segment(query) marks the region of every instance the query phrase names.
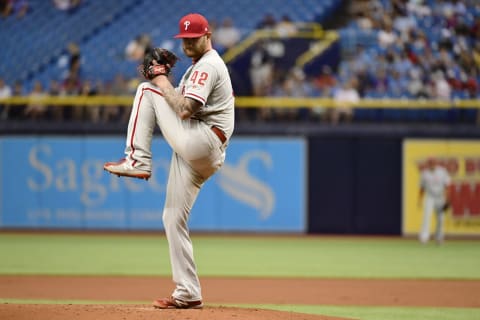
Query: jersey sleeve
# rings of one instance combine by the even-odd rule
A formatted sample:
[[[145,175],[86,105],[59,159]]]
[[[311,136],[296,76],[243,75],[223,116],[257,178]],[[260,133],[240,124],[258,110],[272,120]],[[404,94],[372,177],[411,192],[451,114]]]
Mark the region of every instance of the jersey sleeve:
[[[211,65],[207,63],[204,63],[194,67],[187,80],[185,78],[185,85],[184,96],[196,100],[205,105],[208,97],[212,91],[216,82],[217,76],[217,72],[215,68]]]

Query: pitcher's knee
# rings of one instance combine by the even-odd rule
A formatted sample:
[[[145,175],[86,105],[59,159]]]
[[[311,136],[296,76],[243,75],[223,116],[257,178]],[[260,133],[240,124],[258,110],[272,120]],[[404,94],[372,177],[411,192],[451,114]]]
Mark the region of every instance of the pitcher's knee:
[[[165,229],[167,229],[178,226],[182,226],[186,225],[186,218],[184,218],[188,215],[183,213],[182,210],[176,209],[165,209],[163,213],[163,214],[162,218]]]

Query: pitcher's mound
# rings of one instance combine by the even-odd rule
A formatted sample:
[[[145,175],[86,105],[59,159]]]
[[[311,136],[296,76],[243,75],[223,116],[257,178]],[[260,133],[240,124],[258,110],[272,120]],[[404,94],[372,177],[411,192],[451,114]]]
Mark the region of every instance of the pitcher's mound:
[[[344,320],[345,318],[315,315],[259,309],[252,309],[228,307],[211,307],[207,306],[200,310],[161,310],[145,305],[85,305],[71,304],[67,305],[55,304],[0,304],[0,319],[19,320],[29,320],[33,319],[40,320],[94,320],[98,319],[107,320],[151,320],[155,319],[164,320],[225,320],[230,319],[269,320],[273,319],[280,320]]]

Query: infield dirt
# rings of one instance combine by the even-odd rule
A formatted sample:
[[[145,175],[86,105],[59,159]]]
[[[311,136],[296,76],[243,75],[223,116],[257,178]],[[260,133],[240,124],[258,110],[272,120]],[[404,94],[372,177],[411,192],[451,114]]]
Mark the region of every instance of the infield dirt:
[[[203,310],[158,310],[151,307],[150,303],[153,299],[169,295],[174,286],[170,278],[160,277],[40,276],[0,276],[0,299],[16,299],[60,301],[68,300],[85,301],[86,304],[9,304],[5,303],[0,305],[0,319],[23,320],[37,319],[41,320],[72,319],[84,320],[99,319],[110,320],[117,319],[138,320],[142,319],[195,320],[245,319],[258,320],[268,319],[311,320],[326,320],[341,319],[333,317],[258,309],[239,308],[224,306],[229,304],[336,305],[373,306],[480,307],[480,280],[421,280],[335,279],[219,278],[203,277],[202,282],[205,305]]]

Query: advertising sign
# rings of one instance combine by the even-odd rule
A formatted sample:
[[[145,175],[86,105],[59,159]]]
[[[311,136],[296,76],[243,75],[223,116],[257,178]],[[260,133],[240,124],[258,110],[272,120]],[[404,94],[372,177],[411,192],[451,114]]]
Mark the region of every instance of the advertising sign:
[[[155,139],[152,144],[153,158],[152,177],[147,181],[113,176],[103,170],[103,163],[121,158],[125,142],[121,137],[43,137],[0,137],[0,227],[33,228],[112,229],[130,230],[147,229],[162,229],[162,215],[167,177],[172,150],[162,138]],[[205,184],[191,213],[189,225],[191,230],[214,231],[275,231],[304,232],[306,223],[305,202],[305,145],[303,139],[263,138],[233,138],[227,150],[227,159],[223,167]]]
[[[406,139],[403,146],[403,234],[418,234],[422,220],[422,208],[419,201],[420,172],[424,169],[427,159],[432,158],[440,165],[446,168],[452,182],[449,190],[451,197],[451,207],[446,211],[444,228],[447,235],[469,235],[480,234],[480,140],[434,140]],[[435,226],[435,221],[430,222],[431,233]],[[436,215],[431,215],[433,220]]]

